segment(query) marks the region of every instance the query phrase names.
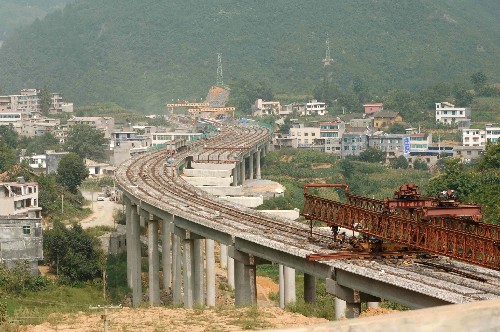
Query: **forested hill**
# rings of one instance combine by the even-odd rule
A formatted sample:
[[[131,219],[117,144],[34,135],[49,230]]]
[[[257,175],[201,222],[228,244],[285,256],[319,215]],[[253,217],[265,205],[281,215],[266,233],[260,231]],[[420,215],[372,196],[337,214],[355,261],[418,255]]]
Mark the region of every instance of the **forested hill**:
[[[73,0],[14,0],[0,0],[0,45],[7,36],[15,29],[33,22],[37,18],[43,18],[46,14],[55,10],[63,8],[65,4]]]
[[[77,0],[61,11],[55,12],[12,35],[0,49],[0,83],[4,93],[14,93],[24,87],[47,87],[80,104],[98,101],[112,101],[144,111],[159,111],[166,101],[176,98],[194,100],[205,96],[208,88],[216,82],[217,52],[222,51],[224,82],[228,85],[240,79],[253,79],[266,82],[276,92],[310,91],[326,73],[342,86],[349,85],[353,77],[361,77],[375,92],[394,87],[418,87],[442,81],[467,79],[472,72],[483,71],[493,80],[500,80],[500,0],[313,0],[309,1],[289,0],[197,0]],[[325,42],[327,33],[330,37],[332,65],[325,68],[321,61],[325,56]]]

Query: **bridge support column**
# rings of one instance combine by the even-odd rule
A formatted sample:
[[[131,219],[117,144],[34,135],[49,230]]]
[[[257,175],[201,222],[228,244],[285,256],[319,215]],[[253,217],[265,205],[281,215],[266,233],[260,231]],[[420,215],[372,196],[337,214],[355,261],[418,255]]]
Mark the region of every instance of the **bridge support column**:
[[[307,303],[314,305],[316,304],[316,277],[312,275],[305,273],[304,274],[304,301]]]
[[[285,295],[284,280],[284,266],[280,264],[279,265],[279,307],[282,309],[286,308],[285,307],[285,300],[284,293]]]
[[[194,287],[193,268],[193,261],[194,241],[189,238],[184,238],[182,242],[183,242],[183,275],[184,297],[184,307],[189,309],[193,307],[193,291]]]
[[[241,185],[243,185],[245,183],[246,173],[245,165],[246,161],[244,157],[243,156],[240,167],[241,179]]]
[[[256,281],[255,266],[253,258],[248,254],[238,251],[233,247],[229,247],[229,256],[234,259],[234,268],[235,290],[235,305],[238,307],[250,306],[251,305],[256,304]]]
[[[172,290],[173,304],[178,305],[182,304],[181,289],[182,285],[181,268],[181,238],[177,234],[173,234],[172,256],[173,262],[173,284]]]
[[[140,265],[141,257],[140,232],[140,225],[139,220],[138,207],[129,203],[127,209],[130,213],[127,217],[126,221],[127,233],[127,262],[128,270],[128,284],[132,291],[132,305],[136,306],[140,303],[142,295],[141,272],[141,263]]]
[[[158,238],[158,220],[151,220],[148,224],[148,263],[149,267],[148,271],[149,279],[149,302],[151,306],[158,306],[160,303],[159,271],[159,261]]]
[[[223,269],[227,268],[227,263],[228,259],[227,252],[227,246],[221,243],[219,244],[220,250],[220,264]]]
[[[227,276],[228,286],[232,289],[236,288],[235,287],[235,283],[234,264],[234,259],[228,256],[227,259]]]
[[[249,178],[251,181],[254,177],[254,162],[255,154],[252,152],[250,152],[249,161]]]
[[[210,307],[215,307],[216,293],[216,279],[215,264],[214,241],[215,240],[207,239],[205,241],[206,249],[205,247],[206,257],[206,305]]]
[[[256,179],[261,179],[261,153],[260,149],[257,149],[256,156]]]
[[[169,290],[172,286],[172,259],[171,238],[172,234],[171,231],[172,223],[167,220],[162,220],[162,227],[161,231],[162,243],[162,265],[163,277],[162,281],[164,290]]]
[[[345,301],[345,307],[344,309],[346,318],[355,318],[359,316],[361,309],[361,302],[373,302],[381,300],[376,297],[354,290],[350,288],[339,285],[335,280],[330,279],[326,279],[326,290],[327,292],[344,301]],[[336,309],[336,318],[341,315],[342,303],[336,299],[335,303]],[[339,307],[338,309],[337,304]]]
[[[335,320],[339,320],[345,318],[346,318],[346,301],[343,300],[337,297],[336,296],[334,301],[335,311]]]
[[[296,290],[295,285],[296,287],[295,276],[295,269],[284,266],[283,270],[284,282],[284,304],[285,306],[289,304],[297,302],[296,301]]]
[[[194,239],[193,242],[193,283],[194,287],[193,292],[193,303],[196,305],[204,305],[205,301],[204,300],[204,258],[203,254],[204,240],[202,239]],[[191,232],[190,236],[191,238],[193,234]]]
[[[232,185],[234,186],[238,186],[238,168],[236,164],[235,163],[235,168],[233,168],[232,173],[233,178]]]

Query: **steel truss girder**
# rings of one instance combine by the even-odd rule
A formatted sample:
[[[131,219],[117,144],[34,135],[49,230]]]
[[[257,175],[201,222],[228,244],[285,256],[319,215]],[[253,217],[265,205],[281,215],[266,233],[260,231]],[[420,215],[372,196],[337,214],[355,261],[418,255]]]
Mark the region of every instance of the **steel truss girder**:
[[[330,225],[334,225],[354,230],[386,240],[475,264],[498,270],[500,270],[500,242],[492,238],[469,233],[459,229],[447,228],[440,224],[427,223],[392,215],[377,211],[373,211],[352,205],[305,194],[305,204],[302,214],[306,219],[322,221]]]

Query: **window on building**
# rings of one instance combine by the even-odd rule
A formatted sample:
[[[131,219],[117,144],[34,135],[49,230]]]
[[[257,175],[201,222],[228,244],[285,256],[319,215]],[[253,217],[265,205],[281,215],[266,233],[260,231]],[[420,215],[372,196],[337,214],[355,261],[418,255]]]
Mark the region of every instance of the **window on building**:
[[[468,152],[465,154],[470,155],[473,153],[471,151],[466,151]]]
[[[23,226],[23,235],[30,235],[31,233],[31,226]]]

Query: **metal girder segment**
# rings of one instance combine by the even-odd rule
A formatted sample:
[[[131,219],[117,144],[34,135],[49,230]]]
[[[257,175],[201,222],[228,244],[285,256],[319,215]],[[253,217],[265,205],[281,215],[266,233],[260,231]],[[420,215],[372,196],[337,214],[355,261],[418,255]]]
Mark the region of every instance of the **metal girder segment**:
[[[398,303],[409,307],[413,309],[417,309],[444,305],[452,303],[438,298],[427,295],[393,285],[339,269],[335,269],[335,279],[338,285],[357,290],[363,293],[369,294],[373,296],[378,297]]]
[[[284,252],[256,243],[236,237],[234,244],[235,249],[266,260],[277,263],[302,271],[320,278],[331,278],[332,272],[332,268],[324,264],[316,262],[308,261],[304,258],[298,257],[294,255]]]

